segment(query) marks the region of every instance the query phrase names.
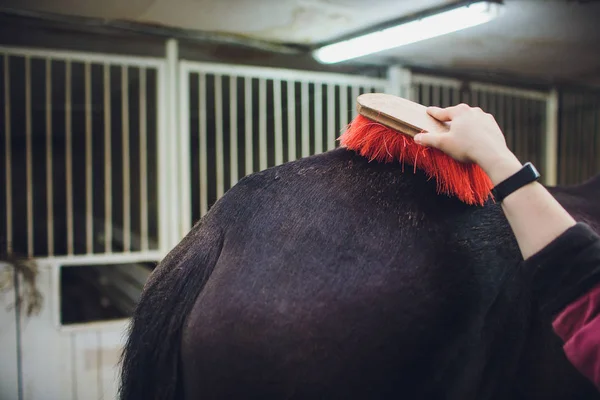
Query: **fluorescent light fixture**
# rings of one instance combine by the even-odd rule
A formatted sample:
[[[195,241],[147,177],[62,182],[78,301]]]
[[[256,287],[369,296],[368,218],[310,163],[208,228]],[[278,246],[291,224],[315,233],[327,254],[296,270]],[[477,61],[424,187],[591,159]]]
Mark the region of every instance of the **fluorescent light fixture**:
[[[501,4],[482,1],[449,10],[382,30],[322,47],[314,51],[313,55],[320,63],[331,64],[371,54],[447,34],[485,23],[499,16]]]

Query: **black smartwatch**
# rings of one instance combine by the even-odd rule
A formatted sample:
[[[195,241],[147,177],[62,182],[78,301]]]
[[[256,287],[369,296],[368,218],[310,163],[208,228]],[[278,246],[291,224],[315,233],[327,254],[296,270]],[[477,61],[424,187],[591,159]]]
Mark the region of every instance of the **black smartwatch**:
[[[492,189],[492,194],[497,202],[501,202],[510,194],[524,186],[539,179],[540,175],[536,168],[528,161],[520,170],[497,185]]]

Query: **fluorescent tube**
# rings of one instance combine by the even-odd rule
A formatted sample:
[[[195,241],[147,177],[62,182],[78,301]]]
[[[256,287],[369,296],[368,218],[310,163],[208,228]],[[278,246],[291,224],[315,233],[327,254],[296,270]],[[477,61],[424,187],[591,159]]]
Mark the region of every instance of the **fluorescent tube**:
[[[320,63],[331,64],[375,53],[439,36],[475,26],[488,22],[498,16],[500,12],[500,4],[483,1],[443,12],[379,31],[325,46],[314,51],[313,55]]]

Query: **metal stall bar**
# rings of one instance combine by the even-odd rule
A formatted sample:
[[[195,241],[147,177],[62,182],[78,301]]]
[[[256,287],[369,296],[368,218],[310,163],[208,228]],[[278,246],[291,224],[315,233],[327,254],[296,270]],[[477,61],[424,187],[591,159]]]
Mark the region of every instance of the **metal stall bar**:
[[[259,117],[259,169],[263,170],[267,168],[267,151],[268,153],[267,143],[267,82],[265,78],[260,78],[258,87],[259,103],[258,109]]]
[[[448,89],[452,91],[452,93],[450,101],[450,105],[452,106],[460,104],[461,100],[460,102],[461,89],[459,88],[450,88]]]
[[[335,148],[336,133],[335,130],[335,85],[328,82],[327,87],[327,146],[327,150],[331,150]]]
[[[475,106],[479,106],[480,104],[479,95],[478,91],[474,90],[472,90],[470,91],[471,95],[471,103],[468,105]]]
[[[153,156],[161,163],[165,163],[169,156],[167,147],[168,125],[169,122],[166,115],[167,108],[165,104],[167,100],[167,69],[165,63],[157,67],[158,81],[156,86],[157,94],[154,104],[157,108],[158,112],[157,119],[157,143],[156,154],[148,153],[149,158]],[[160,251],[165,254],[169,251],[174,240],[169,237],[169,232],[175,222],[170,219],[168,208],[176,205],[169,203],[170,198],[167,190],[158,190],[154,194],[158,196],[158,242],[158,246]],[[167,186],[169,179],[173,179],[168,173],[168,168],[158,168],[157,173],[158,182],[160,186]],[[189,175],[189,158],[185,166],[188,170]],[[185,155],[180,155],[180,160],[186,160]],[[184,125],[184,129],[189,129],[189,123]],[[190,206],[182,211],[189,212]],[[186,201],[190,202],[188,195]],[[151,106],[146,100],[147,106]],[[185,176],[182,170],[181,175]]]
[[[281,87],[282,83],[280,79],[276,79],[273,81],[274,113],[274,128],[275,160],[275,164],[278,165],[283,163],[283,137],[282,98],[282,94]]]
[[[322,90],[323,84],[319,82],[316,82],[314,88],[315,86],[314,95],[314,111],[315,129],[314,133],[315,137],[315,143],[314,152],[317,154],[323,152],[323,128],[322,120],[323,116],[322,99],[323,94]]]
[[[66,194],[67,216],[67,255],[74,255],[74,227],[73,221],[74,217],[73,202],[73,173],[72,150],[72,97],[71,82],[72,78],[71,67],[71,63],[68,59],[65,64],[65,119],[65,132],[66,138],[65,142],[66,150]]]
[[[350,100],[351,107],[351,111],[352,119],[354,119],[355,118],[357,114],[357,110],[355,104],[356,104],[356,100],[358,97],[360,93],[360,88],[358,85],[354,85],[351,90],[351,96],[352,96]]]
[[[430,106],[431,104],[431,96],[430,96],[433,85],[426,84],[422,84],[421,87],[422,88],[421,93],[421,103],[425,105],[426,106]]]
[[[223,79],[221,75],[215,75],[214,93],[215,115],[215,129],[216,175],[216,194],[219,199],[224,193],[224,164],[223,137],[224,133],[223,128],[222,80]]]
[[[104,231],[105,253],[112,253],[112,175],[111,166],[112,162],[111,141],[111,118],[110,79],[110,64],[105,63],[103,68],[104,90],[104,170],[105,190]]]
[[[206,74],[201,73],[199,77],[199,104],[199,108],[200,112],[199,117],[199,146],[200,178],[200,191],[199,195],[200,203],[200,214],[201,216],[206,214],[208,210],[208,185],[207,150],[207,120],[205,103],[206,105]]]
[[[147,98],[146,89],[147,81],[146,68],[140,66],[139,83],[139,118],[140,152],[140,236],[141,234],[140,251],[148,251],[148,237],[149,233],[148,222],[148,194],[147,175],[148,171],[147,158]]]
[[[53,169],[52,156],[52,91],[51,68],[51,58],[46,58],[46,74],[45,78],[46,88],[46,168],[46,188],[47,232],[47,237],[48,255],[51,256],[54,254],[54,228],[53,205],[53,188],[52,173]]]
[[[431,88],[430,86],[431,98],[431,105],[440,107],[441,105],[441,92],[442,86],[432,86]]]
[[[500,127],[503,131],[505,136],[507,135],[506,126],[505,103],[505,97],[504,95],[500,95],[497,102],[498,110],[497,108],[497,113],[495,116],[495,118],[498,123]]]
[[[163,190],[167,190],[169,197],[168,201],[170,205],[162,210],[168,214],[169,246],[176,245],[189,228],[190,219],[181,220],[182,213],[190,210],[189,202],[190,196],[179,196],[178,192],[187,183],[180,180],[188,174],[189,164],[188,151],[178,155],[177,146],[187,142],[189,135],[182,139],[180,122],[178,111],[180,107],[178,93],[178,84],[181,80],[179,74],[179,47],[176,39],[167,39],[165,49],[165,85],[162,99],[167,100],[160,104],[165,111],[166,127],[167,140],[165,144],[167,148],[167,157],[163,160],[165,166],[171,174],[167,181],[163,183]]]
[[[513,117],[514,121],[513,125],[514,129],[514,136],[513,149],[510,149],[518,156],[519,160],[523,162],[522,155],[520,154],[522,146],[522,130],[521,128],[522,116],[519,99],[512,97],[511,100],[511,106],[513,110]]]
[[[229,92],[230,109],[230,183],[230,187],[233,187],[238,180],[238,106],[237,76],[229,76],[230,85],[229,83],[230,93]]]
[[[253,172],[253,152],[252,145],[253,141],[252,134],[252,121],[253,117],[252,115],[253,111],[252,106],[252,78],[248,77],[244,77],[244,89],[245,111],[245,174],[248,175]]]
[[[301,137],[301,156],[306,157],[310,155],[310,132],[309,107],[310,103],[309,94],[309,82],[304,80],[301,84],[301,101],[300,103],[302,120],[301,121],[301,128],[302,132]]]
[[[189,72],[186,67],[182,65],[179,72],[179,94],[180,98],[179,103],[180,121],[178,125],[180,127],[179,144],[179,153],[177,156],[178,160],[183,164],[179,171],[179,180],[180,184],[178,188],[180,194],[179,199],[180,208],[179,213],[180,218],[179,225],[179,235],[184,236],[190,228],[192,222],[191,211],[191,189],[189,184],[190,180],[190,130],[191,126],[190,115],[189,99],[190,94],[189,90],[190,84]],[[144,85],[144,94],[140,93],[140,118],[143,112],[145,119],[146,111],[146,95],[145,91],[146,79],[146,71],[142,70],[140,73],[141,86]],[[143,130],[146,131],[145,120],[144,120]],[[140,125],[140,132],[142,132],[142,125]]]
[[[122,102],[121,106],[122,110],[122,143],[123,189],[123,248],[125,252],[131,251],[131,223],[130,176],[130,169],[129,122],[129,91],[128,66],[121,66],[121,88]]]
[[[287,81],[287,94],[288,128],[288,161],[292,161],[296,159],[296,114],[295,103],[295,81]]]
[[[5,166],[6,196],[6,250],[8,255],[12,254],[13,242],[12,244],[13,237],[12,218],[13,214],[12,207],[12,174],[11,167],[12,163],[11,156],[11,130],[10,87],[9,55],[5,53],[4,56],[4,85],[5,89],[4,93],[5,131]]]
[[[339,118],[340,130],[344,130],[348,124],[348,102],[347,87],[340,84],[339,91],[340,89],[339,103],[338,107],[340,112]]]
[[[93,254],[93,187],[92,140],[92,123],[91,76],[91,64],[87,61],[84,66],[85,94],[85,153],[86,165],[85,169],[86,183],[86,254]]]
[[[31,60],[29,56],[25,58],[25,99],[26,105],[25,113],[26,155],[26,198],[27,220],[27,249],[28,257],[33,257],[34,251],[34,245],[33,228],[34,224],[33,217],[33,178],[32,170],[33,166],[32,153],[32,136],[31,83]]]

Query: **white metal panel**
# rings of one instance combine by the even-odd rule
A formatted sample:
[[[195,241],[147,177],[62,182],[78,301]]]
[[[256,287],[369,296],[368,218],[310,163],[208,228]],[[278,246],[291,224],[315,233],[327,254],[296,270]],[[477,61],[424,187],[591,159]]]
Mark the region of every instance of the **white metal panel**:
[[[70,399],[72,388],[69,383],[66,387],[64,383],[69,381],[64,374],[68,372],[72,355],[68,349],[68,345],[64,343],[68,338],[58,334],[53,322],[54,315],[58,312],[59,305],[56,301],[57,297],[57,284],[53,265],[38,263],[38,274],[36,282],[37,287],[43,297],[44,302],[39,314],[28,318],[23,312],[20,319],[21,326],[23,398],[35,400],[40,399]],[[26,285],[24,281],[20,279],[20,286]]]
[[[102,391],[98,354],[99,340],[100,333],[94,331],[88,332],[72,333],[67,336],[71,345],[72,365],[71,372],[73,389],[73,397],[77,399],[94,398],[103,400]]]
[[[269,160],[274,160],[275,165],[294,160],[299,156],[304,157],[335,148],[336,140],[336,121],[343,129],[347,126],[349,117],[356,115],[355,99],[363,88],[385,91],[388,86],[386,80],[359,76],[276,69],[272,68],[237,66],[207,63],[190,62],[185,60],[180,62],[182,74],[200,77],[201,84],[199,90],[200,99],[206,98],[203,91],[212,89],[210,80],[202,80],[207,76],[215,76],[214,88],[215,97],[198,102],[198,109],[191,114],[184,114],[187,119],[197,111],[200,116],[199,138],[200,146],[198,152],[199,166],[191,166],[192,171],[197,170],[200,182],[191,182],[191,186],[201,194],[194,215],[204,215],[211,204],[205,204],[204,193],[208,196],[207,189],[216,188],[216,198],[222,197],[226,185],[224,181],[229,171],[230,187],[238,183],[237,162],[243,162],[245,175],[267,168]],[[243,119],[244,139],[243,148],[238,152],[237,131],[238,102],[243,99],[244,106]],[[222,105],[229,95],[230,133],[224,132],[223,118],[228,118]],[[205,168],[206,158],[212,156],[213,151],[216,162],[216,167]],[[205,137],[211,141],[214,136],[215,148],[204,151]],[[222,80],[229,78],[230,84],[229,93],[224,93]],[[244,94],[238,93],[237,84],[238,77],[243,80]],[[230,161],[227,166],[223,163],[224,151],[229,151]],[[229,139],[230,149],[223,148],[223,141]],[[340,86],[339,99],[336,100],[336,84]],[[213,107],[216,115],[204,116]],[[327,107],[323,108],[324,94],[327,95]],[[187,109],[191,103],[185,102],[182,106]],[[185,135],[190,135],[190,131],[184,131]],[[268,142],[272,135],[273,143]],[[209,84],[209,89],[202,88]],[[238,161],[239,153],[243,154]]]
[[[18,361],[17,352],[18,348],[16,319],[17,317],[15,306],[16,298],[16,292],[14,288],[14,270],[12,266],[4,263],[0,263],[0,369],[0,398],[5,399],[17,399],[19,394],[18,379]]]
[[[68,337],[71,344],[72,364],[71,372],[72,376],[71,380],[74,399],[86,399],[90,398],[101,399],[116,399],[117,395],[120,369],[118,363],[124,344],[125,324],[119,323],[108,329],[95,330],[92,325],[91,330],[74,330],[65,334],[58,334],[62,337]]]
[[[119,360],[124,344],[125,329],[117,329],[113,330],[104,330],[99,332],[98,363],[101,378],[99,383],[102,389],[103,400],[117,399],[118,386],[119,380]]]
[[[152,87],[156,83],[158,103],[163,99],[165,61],[155,62],[128,57],[113,60],[109,57],[90,57],[77,53],[15,49],[2,47],[5,66],[2,80],[8,83],[3,93],[6,105],[0,112],[23,116],[21,121],[23,142],[16,142],[24,160],[15,160],[14,122],[8,114],[0,136],[8,147],[2,155],[2,169],[6,176],[7,218],[2,218],[2,224],[6,219],[7,237],[1,242],[12,245],[14,232],[18,231],[26,233],[16,237],[19,247],[28,256],[74,255],[76,251],[91,254],[95,251],[111,252],[113,239],[122,241],[123,251],[130,251],[140,243],[149,243],[147,220],[164,219],[159,224],[158,241],[165,237],[177,221],[157,215],[179,207],[169,207],[169,198],[161,199],[165,192],[171,197],[177,195],[175,190],[148,190],[147,182],[152,182],[153,186],[163,188],[177,178],[177,172],[164,167],[172,146],[167,146],[177,135],[164,138],[168,131],[162,125],[166,111],[161,105],[151,104],[153,113],[146,112],[145,85],[140,84],[144,99],[140,99],[140,113],[139,130],[132,131],[129,89],[135,78],[129,71],[140,70],[140,80]],[[132,211],[146,216],[141,218],[144,238],[132,237]],[[129,140],[139,137],[139,171],[131,165],[133,147]],[[23,165],[23,190],[14,191],[15,165]],[[152,138],[152,146],[158,151],[149,155],[147,124],[156,121],[156,136]],[[24,213],[15,221],[14,201],[23,205]],[[117,223],[113,208],[123,209],[123,224]],[[133,196],[132,189],[137,183],[145,197]],[[115,84],[113,73],[119,71],[121,87],[110,87]],[[22,71],[14,69],[13,58],[23,64]],[[114,156],[120,152],[119,170],[115,169]],[[114,186],[114,177],[122,178],[122,185]],[[113,120],[118,114],[121,127],[116,127]],[[153,71],[152,82],[147,79],[146,71]],[[16,86],[24,93],[10,93]],[[94,243],[100,243],[103,248],[94,250]],[[56,78],[65,80],[58,88]],[[21,80],[21,85],[14,86],[14,80]],[[20,94],[24,101],[14,102]],[[79,181],[82,185],[81,192],[76,186]],[[110,101],[120,95],[121,101]],[[37,141],[38,136],[45,135],[44,139]],[[55,176],[59,170],[63,176]]]

